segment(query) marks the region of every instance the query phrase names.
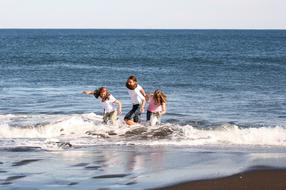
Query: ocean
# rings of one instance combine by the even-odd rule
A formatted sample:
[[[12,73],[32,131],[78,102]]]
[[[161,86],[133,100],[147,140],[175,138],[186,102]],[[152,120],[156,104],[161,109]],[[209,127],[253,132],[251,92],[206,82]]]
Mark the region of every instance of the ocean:
[[[286,30],[117,30],[67,29],[1,29],[0,34],[0,179],[0,189],[142,189],[158,187],[187,180],[224,176],[258,166],[286,167]],[[161,88],[167,95],[167,114],[162,117],[161,124],[153,127],[145,126],[146,113],[142,114],[143,125],[129,127],[123,124],[124,115],[132,108],[125,83],[129,75],[136,75],[140,84],[149,93]],[[93,90],[102,86],[106,86],[114,97],[122,101],[123,113],[119,118],[117,126],[101,124],[103,109],[98,100],[91,96],[80,94],[84,90]]]

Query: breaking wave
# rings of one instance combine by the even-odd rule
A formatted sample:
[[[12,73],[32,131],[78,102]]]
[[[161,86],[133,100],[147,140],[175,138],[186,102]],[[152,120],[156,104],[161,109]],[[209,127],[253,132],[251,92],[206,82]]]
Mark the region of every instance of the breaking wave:
[[[286,146],[286,128],[282,126],[270,127],[241,127],[234,124],[225,123],[218,126],[205,128],[191,125],[192,124],[181,125],[174,123],[166,123],[156,126],[151,127],[146,124],[129,127],[123,123],[122,119],[118,120],[118,125],[114,126],[102,124],[102,117],[90,112],[89,114],[57,115],[0,115],[0,149],[9,150],[14,150],[31,149],[31,148],[48,150],[59,149],[64,149],[74,147],[81,147],[99,145],[107,145],[111,144],[122,145],[147,145],[151,146],[160,145],[189,146],[209,146],[213,145],[226,146],[238,145],[255,146]]]

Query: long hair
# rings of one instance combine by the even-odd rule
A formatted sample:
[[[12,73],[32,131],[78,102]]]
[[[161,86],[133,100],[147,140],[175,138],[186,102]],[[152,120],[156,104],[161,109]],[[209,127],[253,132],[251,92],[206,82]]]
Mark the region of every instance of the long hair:
[[[126,86],[128,89],[133,90],[137,87],[137,80],[136,76],[132,75],[131,76],[130,75],[128,79],[127,78]],[[131,86],[128,84],[128,80],[130,80],[134,81],[136,83],[135,86]]]
[[[167,98],[166,94],[162,91],[158,89],[156,90],[155,91],[153,95],[153,98],[156,104],[162,105],[162,104],[167,102]]]
[[[109,99],[110,94],[107,88],[105,87],[101,87],[99,88],[94,91],[95,93],[94,94],[95,98],[101,97],[102,101],[103,102]],[[106,91],[106,94],[103,98],[102,92],[105,91]]]

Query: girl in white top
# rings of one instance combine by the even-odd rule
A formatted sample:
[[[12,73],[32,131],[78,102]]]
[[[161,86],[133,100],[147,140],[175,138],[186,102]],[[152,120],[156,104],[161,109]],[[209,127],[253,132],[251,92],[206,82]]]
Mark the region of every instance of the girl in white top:
[[[110,119],[113,125],[116,125],[117,115],[121,114],[122,106],[121,102],[113,97],[108,91],[107,88],[103,87],[100,88],[94,91],[84,91],[81,93],[89,95],[94,95],[97,99],[100,98],[100,100],[101,104],[104,109],[103,121],[107,124],[107,123]],[[117,111],[115,105],[115,104],[117,104]]]
[[[144,90],[137,82],[137,78],[134,76],[130,76],[127,81],[126,84],[127,89],[128,87],[128,92],[130,96],[132,104],[133,105],[131,110],[126,114],[124,118],[125,122],[129,125],[132,125],[136,123],[140,122],[140,114],[144,112],[144,108],[146,100],[145,99],[146,95]]]

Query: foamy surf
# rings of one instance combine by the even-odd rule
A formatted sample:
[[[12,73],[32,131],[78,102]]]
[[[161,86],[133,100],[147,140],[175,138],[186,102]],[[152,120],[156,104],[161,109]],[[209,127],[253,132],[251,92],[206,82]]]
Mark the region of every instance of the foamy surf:
[[[121,120],[118,121],[118,125],[114,126],[102,124],[102,117],[90,112],[89,114],[57,115],[0,115],[0,132],[1,148],[8,149],[6,148],[33,147],[48,150],[62,149],[100,145],[142,145],[155,146],[159,145],[184,146],[239,146],[275,146],[286,147],[286,130],[283,126],[269,127],[251,127],[243,128],[233,124],[225,124],[211,128],[200,128],[189,125],[180,125],[167,123],[155,126],[140,125],[129,127]]]

